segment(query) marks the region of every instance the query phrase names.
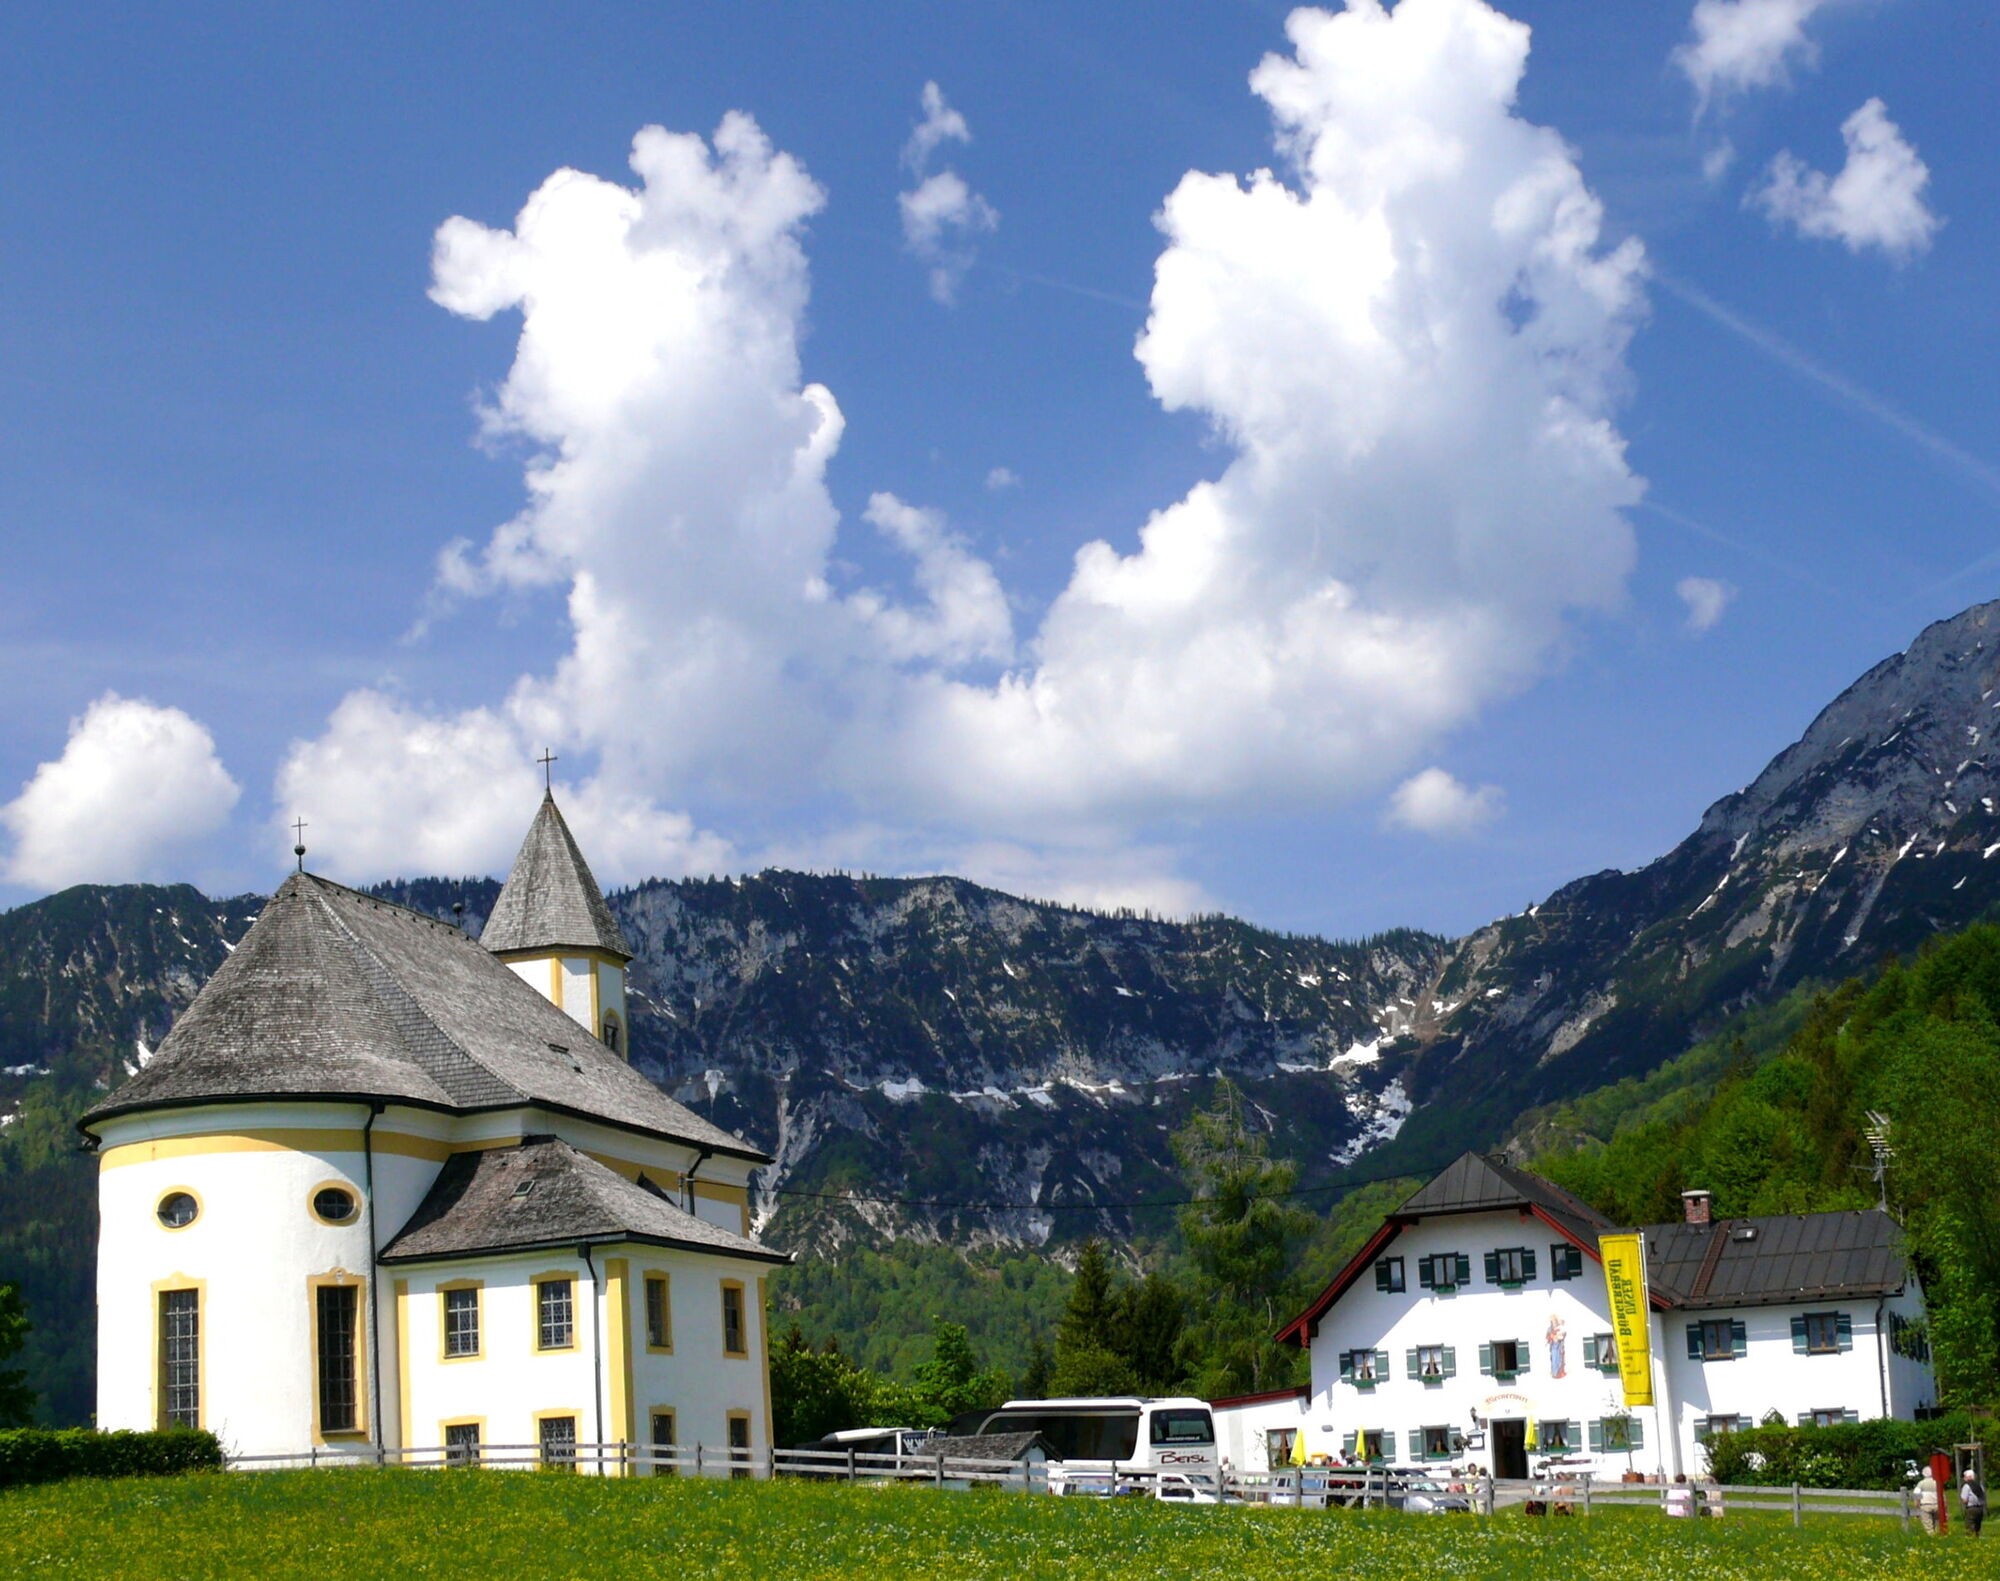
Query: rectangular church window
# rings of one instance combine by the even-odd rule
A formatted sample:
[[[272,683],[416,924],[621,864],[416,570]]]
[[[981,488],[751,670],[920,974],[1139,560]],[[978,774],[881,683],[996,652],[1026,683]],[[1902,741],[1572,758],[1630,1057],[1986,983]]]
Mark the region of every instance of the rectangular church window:
[[[464,1422],[444,1425],[444,1438],[447,1466],[476,1466],[480,1460],[481,1431],[478,1422]]]
[[[200,1427],[200,1338],[199,1291],[195,1289],[162,1290],[158,1297],[159,1365],[160,1374],[159,1419],[162,1428],[178,1427],[195,1428]]]
[[[670,1287],[668,1276],[664,1274],[648,1274],[645,1279],[646,1328],[648,1349],[655,1351],[670,1351],[672,1346]]]
[[[474,1357],[480,1353],[479,1294],[477,1287],[459,1286],[442,1291],[444,1334],[443,1354],[448,1358]]]
[[[320,1433],[353,1432],[357,1427],[358,1286],[351,1285],[323,1285],[316,1288],[317,1379]]]
[[[539,1446],[543,1465],[557,1469],[574,1470],[576,1466],[577,1434],[577,1417],[570,1415],[542,1417],[539,1422]]]
[[[724,1348],[727,1355],[734,1357],[748,1357],[744,1318],[744,1286],[736,1281],[724,1281],[721,1290]]]
[[[669,1476],[677,1473],[677,1460],[671,1458],[676,1446],[676,1430],[675,1413],[671,1410],[657,1410],[651,1413],[651,1444],[656,1456],[653,1467],[655,1475]]]
[[[537,1300],[537,1350],[566,1350],[574,1347],[574,1282],[566,1279],[543,1279],[536,1284]]]

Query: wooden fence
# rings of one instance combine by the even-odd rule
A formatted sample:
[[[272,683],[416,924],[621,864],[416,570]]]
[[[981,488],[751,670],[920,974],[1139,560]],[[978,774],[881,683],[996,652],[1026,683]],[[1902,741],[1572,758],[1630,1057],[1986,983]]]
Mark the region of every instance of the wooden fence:
[[[1041,1463],[977,1460],[919,1453],[727,1448],[614,1443],[441,1445],[396,1449],[326,1446],[289,1454],[228,1456],[230,1469],[379,1466],[529,1468],[617,1476],[687,1476],[768,1480],[783,1477],[859,1482],[900,1481],[960,1490],[981,1486],[1031,1493],[1076,1492],[1159,1495],[1189,1480],[1182,1474],[1114,1465],[1067,1477]],[[1753,1512],[1789,1513],[1795,1527],[1814,1515],[1856,1515],[1895,1518],[1909,1531],[1917,1514],[1914,1492],[1598,1481],[1584,1474],[1522,1480],[1439,1477],[1373,1468],[1302,1468],[1228,1475],[1224,1496],[1231,1502],[1305,1508],[1408,1508],[1413,1498],[1487,1516],[1514,1506],[1554,1517],[1586,1517],[1603,1507],[1650,1507],[1667,1515],[1677,1493],[1685,1495],[1693,1519]]]

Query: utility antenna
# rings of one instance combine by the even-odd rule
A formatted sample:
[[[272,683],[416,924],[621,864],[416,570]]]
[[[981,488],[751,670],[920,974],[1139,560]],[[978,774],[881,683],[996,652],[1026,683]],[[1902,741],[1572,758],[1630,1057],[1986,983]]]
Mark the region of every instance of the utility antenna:
[[[1889,1117],[1878,1111],[1871,1110],[1864,1112],[1868,1123],[1863,1129],[1863,1135],[1869,1146],[1873,1163],[1867,1167],[1878,1188],[1878,1204],[1885,1213],[1888,1207],[1886,1195],[1886,1171],[1895,1154],[1889,1140],[1891,1124]]]
[[[552,764],[560,759],[550,749],[545,747],[543,755],[536,761],[544,767],[545,773],[545,791],[552,794]]]

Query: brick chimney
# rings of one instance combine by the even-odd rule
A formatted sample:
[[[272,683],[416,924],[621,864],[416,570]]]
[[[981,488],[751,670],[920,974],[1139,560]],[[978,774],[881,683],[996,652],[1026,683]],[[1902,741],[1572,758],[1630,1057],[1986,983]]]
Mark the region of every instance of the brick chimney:
[[[1684,1206],[1685,1221],[1692,1225],[1708,1225],[1711,1221],[1712,1192],[1702,1189],[1691,1189],[1681,1193]]]

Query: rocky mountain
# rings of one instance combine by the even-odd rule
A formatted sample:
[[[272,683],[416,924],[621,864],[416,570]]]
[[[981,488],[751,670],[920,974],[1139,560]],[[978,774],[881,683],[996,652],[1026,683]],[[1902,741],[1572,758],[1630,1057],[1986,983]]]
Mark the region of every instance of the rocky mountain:
[[[1519,1112],[1649,1068],[1679,1053],[1734,1011],[1813,981],[1835,981],[1989,914],[2000,901],[2000,619],[2000,601],[1929,626],[1906,651],[1881,662],[1847,689],[1748,786],[1710,806],[1695,832],[1662,858],[1634,872],[1607,871],[1571,882],[1529,912],[1490,924],[1454,946],[1431,996],[1439,1010],[1413,1028],[1422,1046],[1408,1079],[1416,1114],[1393,1150],[1407,1156],[1450,1136],[1495,1136]]]
[[[775,1153],[757,1208],[780,1241],[825,1247],[862,1235],[1024,1243],[1165,1227],[1118,1205],[1174,1193],[1166,1135],[1219,1073],[1236,1079],[1309,1184],[1431,1166],[1469,1143],[1497,1139],[1523,1110],[1585,1091],[1679,1053],[1734,1012],[1814,980],[1834,980],[1992,911],[2000,895],[2000,777],[1989,739],[2000,723],[2000,603],[1937,624],[1851,686],[1748,787],[1715,803],[1686,842],[1642,870],[1593,874],[1457,943],[1410,931],[1350,944],[1275,934],[1223,917],[1171,922],[1028,902],[952,878],[882,879],[772,872],[734,880],[647,882],[610,899],[635,948],[632,1055],[662,1086]],[[73,889],[0,916],[0,1124],[36,1092],[113,1085],[141,1062],[257,910],[255,897],[212,902],[187,887]],[[385,883],[381,893],[477,928],[496,891],[490,879]]]

